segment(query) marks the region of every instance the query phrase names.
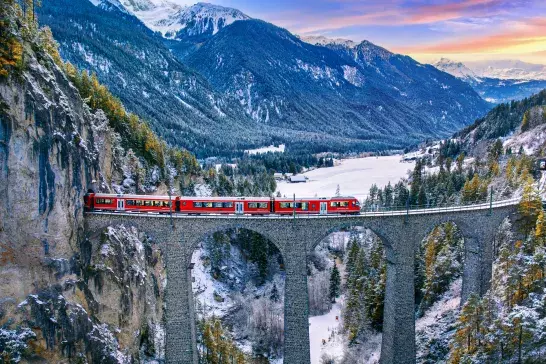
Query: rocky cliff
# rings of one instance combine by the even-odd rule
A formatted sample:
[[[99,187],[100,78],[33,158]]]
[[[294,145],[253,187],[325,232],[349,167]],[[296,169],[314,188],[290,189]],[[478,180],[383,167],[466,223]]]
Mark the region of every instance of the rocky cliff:
[[[119,226],[84,237],[83,196],[94,180],[96,188],[106,192],[121,188],[131,189],[131,170],[128,166],[135,155],[121,148],[120,137],[111,130],[103,111],[92,113],[64,72],[43,49],[31,42],[22,42],[24,68],[0,80],[0,352],[3,362],[31,361],[57,363],[90,363],[151,362],[163,359],[163,295],[165,280],[162,253],[157,245],[135,229]]]

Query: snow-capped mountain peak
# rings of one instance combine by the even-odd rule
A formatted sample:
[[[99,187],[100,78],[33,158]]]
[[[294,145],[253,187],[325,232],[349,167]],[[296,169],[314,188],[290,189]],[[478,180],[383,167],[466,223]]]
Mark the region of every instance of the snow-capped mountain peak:
[[[349,48],[353,48],[359,44],[351,40],[341,38],[331,39],[333,38],[328,38],[324,36],[300,36],[299,38],[303,41],[310,44],[323,46],[330,45],[340,45]]]
[[[247,15],[238,10],[221,6],[205,3],[200,3],[190,6],[184,7],[168,0],[90,0],[96,5],[103,1],[107,1],[118,7],[120,7],[139,18],[147,27],[154,31],[160,32],[164,37],[174,39],[180,38],[183,36],[188,36],[192,37],[204,35],[213,35],[223,28],[238,20],[246,20],[251,19]]]
[[[219,6],[206,3],[198,3],[190,7],[186,8],[180,13],[179,22],[181,29],[186,29],[187,35],[198,35],[208,33],[212,30],[212,34],[215,34],[224,27],[229,25],[238,20],[248,20],[250,17],[236,9]]]
[[[507,80],[507,79],[530,80],[546,80],[546,65],[542,64],[533,64],[517,60],[490,60],[486,61],[479,61],[467,62],[467,66],[472,69],[475,73],[481,77],[497,78]]]
[[[435,67],[458,78],[469,81],[480,82],[480,80],[476,73],[469,68],[464,64],[460,62],[456,62],[446,58],[441,58],[440,60],[432,64]]]

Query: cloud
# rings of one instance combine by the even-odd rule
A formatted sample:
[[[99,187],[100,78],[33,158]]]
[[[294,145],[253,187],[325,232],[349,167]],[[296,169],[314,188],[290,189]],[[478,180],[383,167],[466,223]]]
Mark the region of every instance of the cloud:
[[[424,24],[450,20],[471,16],[489,16],[503,11],[504,7],[508,2],[505,0],[466,0],[458,2],[449,1],[443,4],[424,5],[416,8],[412,15],[407,18],[407,23],[412,24]]]
[[[294,13],[294,17],[286,19],[285,24],[292,22],[298,32],[305,33],[334,30],[348,27],[377,25],[382,26],[391,26],[433,24],[451,21],[457,22],[461,26],[470,26],[478,24],[478,19],[487,19],[496,16],[509,13],[516,8],[523,8],[530,3],[537,0],[521,0],[516,2],[507,0],[446,0],[442,3],[430,4],[416,4],[398,0],[380,1],[375,0],[356,3],[352,1],[338,1],[339,6],[336,11],[323,11],[319,5],[316,12],[310,14]],[[298,27],[299,24],[307,25]]]
[[[501,24],[500,28],[504,30],[495,34],[488,35],[464,37],[460,39],[446,40],[432,44],[428,44],[405,47],[400,47],[396,51],[404,53],[448,54],[451,53],[513,53],[511,54],[524,53],[541,52],[546,50],[546,18],[534,18],[518,21],[511,21]]]

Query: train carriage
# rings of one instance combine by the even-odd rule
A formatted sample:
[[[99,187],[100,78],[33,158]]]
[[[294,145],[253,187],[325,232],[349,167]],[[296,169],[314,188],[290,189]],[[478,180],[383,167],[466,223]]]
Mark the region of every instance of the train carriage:
[[[176,212],[195,214],[270,214],[271,212],[272,201],[268,198],[244,198],[218,197],[214,198],[210,197],[198,198],[200,197],[180,197],[180,209]]]
[[[318,198],[308,199],[299,199],[276,198],[274,201],[274,210],[276,214],[286,215],[293,214],[319,214],[321,211],[321,202],[325,202],[326,198],[322,200]]]

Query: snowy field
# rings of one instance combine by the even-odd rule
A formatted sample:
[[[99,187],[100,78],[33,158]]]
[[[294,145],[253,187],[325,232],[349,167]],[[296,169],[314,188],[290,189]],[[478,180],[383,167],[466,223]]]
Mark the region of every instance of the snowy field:
[[[316,169],[303,174],[308,178],[307,183],[291,183],[283,181],[278,182],[277,189],[284,196],[291,197],[295,193],[297,197],[332,196],[335,194],[337,186],[340,185],[340,194],[354,196],[360,200],[365,199],[371,186],[375,183],[381,188],[388,184],[389,180],[394,185],[402,178],[407,176],[407,171],[414,169],[414,162],[401,162],[401,155],[394,155],[396,156],[373,157],[350,159],[342,160],[340,165],[328,168]]]
[[[331,310],[327,314],[319,316],[314,316],[309,318],[309,332],[311,359],[311,364],[319,364],[322,353],[326,353],[336,358],[336,360],[341,360],[343,356],[343,336],[341,332],[341,303],[344,297],[339,297],[338,302],[333,305]],[[326,340],[326,344],[323,345],[322,340]]]

